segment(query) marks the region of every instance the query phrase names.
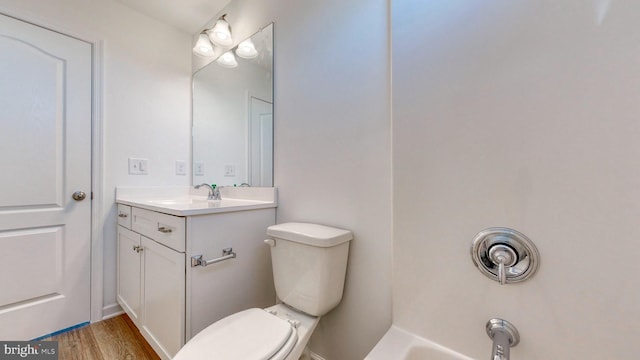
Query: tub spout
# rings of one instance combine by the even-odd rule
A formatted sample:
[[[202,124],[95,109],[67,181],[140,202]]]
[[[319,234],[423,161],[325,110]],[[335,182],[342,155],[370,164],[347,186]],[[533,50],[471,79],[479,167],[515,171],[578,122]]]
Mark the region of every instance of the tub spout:
[[[511,335],[502,330],[495,330],[493,336],[493,348],[492,353],[491,360],[510,360],[510,349],[511,345],[509,340]]]
[[[520,337],[516,328],[506,320],[494,318],[488,321],[486,325],[486,331],[488,335],[493,341],[491,360],[510,360],[510,348],[515,346],[519,343]]]

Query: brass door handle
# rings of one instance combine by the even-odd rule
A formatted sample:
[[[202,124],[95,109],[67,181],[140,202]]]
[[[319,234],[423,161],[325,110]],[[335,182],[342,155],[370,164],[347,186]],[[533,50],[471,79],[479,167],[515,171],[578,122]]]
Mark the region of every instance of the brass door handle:
[[[86,197],[86,193],[82,191],[77,191],[72,194],[72,198],[77,201],[81,201],[85,199]]]

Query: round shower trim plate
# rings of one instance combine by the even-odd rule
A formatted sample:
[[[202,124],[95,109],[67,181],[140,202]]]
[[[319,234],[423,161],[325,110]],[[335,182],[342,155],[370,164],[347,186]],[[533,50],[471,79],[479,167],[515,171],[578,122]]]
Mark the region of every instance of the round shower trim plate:
[[[515,261],[509,266],[505,266],[506,276],[506,284],[521,282],[528,279],[535,274],[540,262],[539,252],[533,242],[525,235],[515,230],[502,227],[493,227],[484,230],[477,234],[472,242],[471,253],[472,260],[477,268],[486,276],[495,281],[499,281],[498,276],[498,271],[499,265],[492,260],[490,256],[492,246],[509,247],[516,255]]]

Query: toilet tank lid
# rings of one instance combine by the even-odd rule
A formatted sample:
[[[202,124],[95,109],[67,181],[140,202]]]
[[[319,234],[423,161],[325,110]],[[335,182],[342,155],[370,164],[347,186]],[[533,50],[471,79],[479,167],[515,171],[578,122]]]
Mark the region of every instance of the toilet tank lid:
[[[267,229],[267,235],[274,238],[278,238],[319,247],[332,247],[351,240],[353,237],[351,231],[322,225],[308,223],[290,222],[269,226]]]

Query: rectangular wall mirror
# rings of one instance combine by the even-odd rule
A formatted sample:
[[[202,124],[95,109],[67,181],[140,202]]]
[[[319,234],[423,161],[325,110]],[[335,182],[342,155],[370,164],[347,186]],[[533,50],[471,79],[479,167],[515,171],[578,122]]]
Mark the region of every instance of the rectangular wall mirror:
[[[227,58],[229,53],[225,53],[194,74],[193,79],[193,113],[192,136],[193,184],[207,183],[228,186],[247,184],[251,186],[273,186],[273,24],[269,24],[248,39],[255,48],[256,52],[251,51],[251,46],[242,50],[247,41],[228,51],[235,57],[235,62]]]

